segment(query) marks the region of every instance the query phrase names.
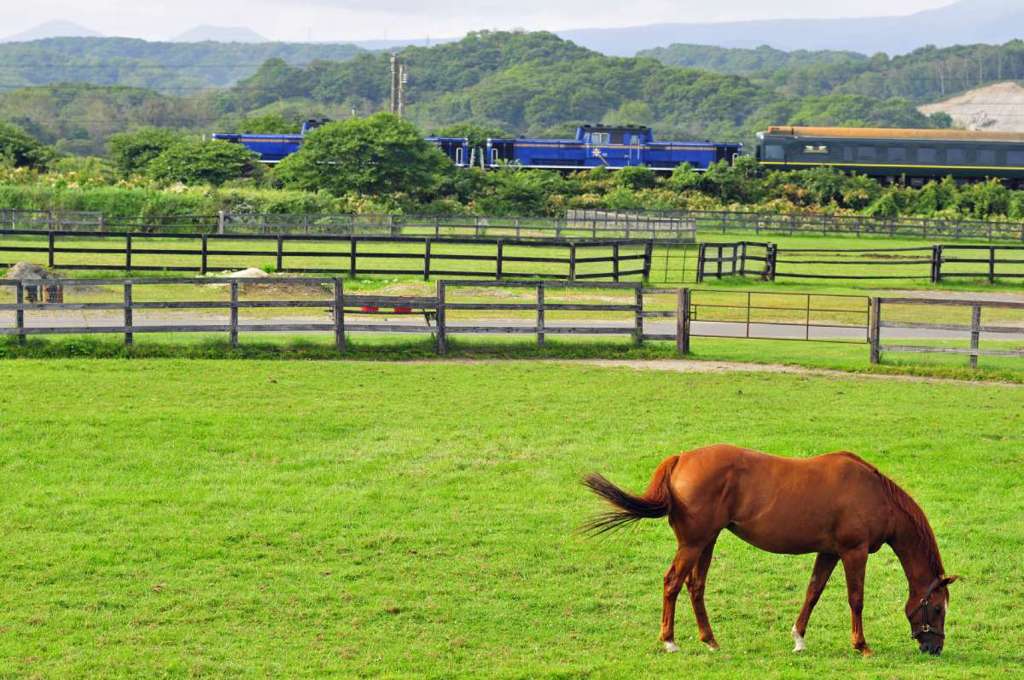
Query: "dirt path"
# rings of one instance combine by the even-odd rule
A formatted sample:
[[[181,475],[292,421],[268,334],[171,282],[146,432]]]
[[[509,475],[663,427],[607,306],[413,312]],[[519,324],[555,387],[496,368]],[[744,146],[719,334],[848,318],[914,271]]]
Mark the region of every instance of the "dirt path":
[[[554,359],[522,359],[506,360],[484,359],[440,359],[436,360],[420,360],[393,363],[425,365],[443,363],[466,365],[489,365],[518,362],[534,364],[555,364],[567,366],[589,366],[603,368],[616,368],[643,371],[654,371],[701,374],[716,373],[763,373],[873,380],[1007,387],[1012,388],[1024,388],[1024,384],[994,380],[967,380],[898,374],[849,372],[829,369],[819,369],[777,364],[760,364],[736,362],[656,359],[652,360],[613,360],[591,359],[570,360]]]
[[[574,363],[580,363],[607,368],[629,368],[635,370],[664,371],[682,373],[717,373],[740,372],[790,374],[820,377],[837,377],[848,379],[892,380],[892,381],[967,384],[1021,388],[1022,384],[1000,381],[980,380],[976,381],[897,374],[847,372],[837,370],[809,368],[777,364],[760,364],[714,361],[665,360],[582,360]]]

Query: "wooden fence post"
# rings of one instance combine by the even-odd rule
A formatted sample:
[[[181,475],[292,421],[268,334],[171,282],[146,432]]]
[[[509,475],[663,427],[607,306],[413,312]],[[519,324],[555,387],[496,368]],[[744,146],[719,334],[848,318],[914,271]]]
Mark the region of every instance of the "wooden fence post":
[[[677,298],[676,323],[676,337],[677,353],[686,355],[690,353],[690,331],[691,325],[690,321],[691,291],[689,288],[683,288],[678,291]]]
[[[48,232],[48,267],[52,269],[55,265],[55,235],[52,229]]]
[[[544,283],[542,282],[537,285],[537,339],[538,347],[543,347],[545,344],[545,292]]]
[[[432,241],[428,236],[424,243],[424,264],[423,281],[429,281],[431,273],[431,255]]]
[[[643,311],[643,301],[644,301],[642,284],[637,284],[635,291],[634,333],[634,342],[635,346],[639,347],[643,345],[644,322]]]
[[[343,290],[343,281],[341,277],[333,277],[333,294],[334,330],[335,345],[338,352],[344,352],[346,348]]]
[[[568,245],[570,249],[569,256],[569,281],[576,281],[576,266],[577,247],[574,241]]]
[[[498,281],[502,280],[503,272],[503,255],[504,243],[502,239],[498,239],[496,246],[497,247],[496,254],[496,263],[495,276]]]
[[[224,234],[225,232],[226,212],[220,209],[217,216],[218,219],[217,224],[217,234]]]
[[[943,253],[941,245],[934,245],[932,249],[932,261],[931,266],[932,270],[931,279],[932,283],[940,283],[942,278],[941,270]]]
[[[133,333],[131,332],[133,325],[133,298],[132,283],[129,281],[125,281],[123,294],[124,304],[124,325],[126,329],[124,336],[125,345],[129,346],[133,344]]]
[[[233,280],[230,286],[231,305],[230,306],[230,329],[229,333],[230,343],[233,348],[238,347],[238,300],[239,286],[238,282]]]
[[[283,244],[284,240],[282,234],[278,234],[276,245],[276,256],[275,271],[280,273],[283,269]]]
[[[971,353],[969,358],[970,360],[970,367],[975,370],[978,366],[978,353],[980,342],[981,314],[981,307],[978,303],[972,306],[972,314],[970,344]]]
[[[200,275],[206,275],[208,270],[208,238],[206,234],[201,235],[201,252]]]
[[[125,235],[125,270],[130,275],[132,268],[132,235],[130,232]]]
[[[18,332],[18,340],[19,344],[26,344],[24,308],[23,310],[24,300],[24,287],[22,281],[16,282],[16,303],[18,307],[16,311],[16,329]]]
[[[881,303],[880,299],[873,296],[870,300],[869,327],[870,359],[870,364],[879,364],[881,360],[880,343],[881,313]]]
[[[620,248],[618,243],[613,243],[613,282],[620,282]]]
[[[989,250],[988,275],[988,279],[990,284],[994,284],[995,281],[996,247],[990,247]]]
[[[696,283],[700,283],[704,282],[706,253],[707,245],[706,243],[699,244],[696,278]]]
[[[353,234],[350,238],[350,257],[349,274],[350,278],[355,278],[357,274],[357,237]]]
[[[653,240],[650,240],[645,243],[642,280],[645,282],[649,281],[652,266],[653,250],[654,244]]]
[[[447,351],[446,312],[446,286],[444,281],[437,281],[437,298],[436,323],[437,327],[436,338],[436,350],[438,355],[445,355]]]
[[[776,281],[777,261],[777,255],[778,249],[777,244],[769,243],[766,253],[766,267],[767,279],[772,282]]]

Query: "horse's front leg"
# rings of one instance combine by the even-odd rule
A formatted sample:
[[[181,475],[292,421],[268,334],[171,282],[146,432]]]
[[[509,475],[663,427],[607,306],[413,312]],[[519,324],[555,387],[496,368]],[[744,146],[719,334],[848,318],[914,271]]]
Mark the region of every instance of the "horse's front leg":
[[[802,652],[806,648],[804,637],[811,614],[823,591],[839,559],[838,555],[823,553],[819,553],[815,561],[810,582],[807,589],[805,600],[796,622],[792,629],[792,634],[795,644],[793,652]]]
[[[866,546],[841,554],[846,577],[852,628],[851,638],[854,648],[866,656],[872,654],[864,635],[862,619],[864,583],[866,564],[868,556],[868,551]]]
[[[700,556],[702,547],[695,548],[684,545],[680,545],[673,560],[664,577],[663,604],[663,612],[661,624],[660,639],[664,644],[666,651],[671,652],[680,651],[674,640],[674,625],[676,601],[684,581],[696,564]]]

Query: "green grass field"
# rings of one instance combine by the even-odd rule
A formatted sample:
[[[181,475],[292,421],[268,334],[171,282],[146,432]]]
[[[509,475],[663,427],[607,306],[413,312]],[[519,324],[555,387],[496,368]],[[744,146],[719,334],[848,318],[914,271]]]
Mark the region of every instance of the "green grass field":
[[[1020,470],[1024,460],[1024,394],[1020,387],[784,375],[659,373],[544,363],[422,364],[136,360],[21,360],[0,362],[0,511],[5,526],[0,558],[0,677],[627,677],[738,677],[990,678],[1020,672],[1024,639],[1016,613],[1024,591],[1018,572],[1024,543]],[[947,568],[965,578],[954,586],[943,657],[922,657],[910,641],[902,610],[907,585],[888,547],[869,561],[864,625],[876,655],[863,660],[850,649],[843,574],[837,572],[810,624],[807,654],[795,656],[788,631],[799,609],[813,558],[768,555],[723,535],[710,574],[706,601],[723,651],[711,654],[693,639],[692,615],[681,597],[677,634],[683,653],[663,655],[657,640],[662,575],[675,547],[669,528],[661,520],[596,541],[574,531],[600,505],[578,484],[581,474],[596,469],[628,488],[640,489],[663,456],[719,440],[799,457],[841,448],[859,452],[903,485],[923,505],[935,529]]]

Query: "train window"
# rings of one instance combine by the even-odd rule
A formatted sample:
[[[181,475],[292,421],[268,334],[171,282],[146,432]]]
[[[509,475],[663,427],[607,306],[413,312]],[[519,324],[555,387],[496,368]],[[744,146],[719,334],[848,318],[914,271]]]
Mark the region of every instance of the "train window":
[[[604,132],[590,132],[590,138],[591,144],[600,145],[605,145],[610,143],[610,139],[611,137],[610,133]]]
[[[770,161],[781,161],[785,160],[785,151],[783,145],[770,144],[765,146],[765,160]]]
[[[887,161],[894,163],[903,163],[907,161],[908,156],[907,149],[903,147],[889,147],[887,150]]]
[[[917,161],[920,163],[934,163],[938,160],[937,149],[930,147],[922,147],[917,149]]]
[[[877,160],[877,151],[876,147],[866,146],[857,146],[857,161],[873,161]]]
[[[976,164],[983,165],[992,166],[997,164],[997,157],[996,150],[992,149],[978,149],[976,156]]]
[[[1017,167],[1024,166],[1024,151],[1007,151],[1007,164],[1013,166]]]
[[[804,154],[823,155],[829,155],[829,147],[826,145],[805,145],[803,152]]]
[[[965,149],[959,148],[949,148],[946,152],[946,162],[952,164],[964,164],[967,160],[967,153]]]
[[[853,148],[849,146],[842,147],[842,160],[852,162],[854,159]]]

